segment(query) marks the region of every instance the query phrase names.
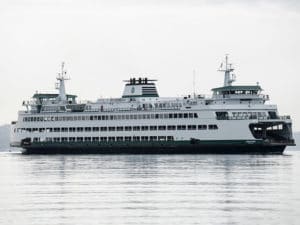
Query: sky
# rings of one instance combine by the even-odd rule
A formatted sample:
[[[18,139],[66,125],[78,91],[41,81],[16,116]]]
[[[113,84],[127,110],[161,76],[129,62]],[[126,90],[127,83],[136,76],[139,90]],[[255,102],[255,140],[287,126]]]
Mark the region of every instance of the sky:
[[[0,0],[0,124],[6,124],[17,119],[17,111],[21,109],[22,100],[28,100],[37,91],[54,91],[55,77],[59,71],[61,62],[64,61],[71,80],[66,83],[67,93],[78,95],[79,100],[95,100],[101,97],[121,97],[123,90],[123,81],[131,77],[146,77],[158,79],[158,90],[161,97],[182,96],[193,92],[193,71],[195,71],[195,87],[197,93],[209,95],[211,88],[223,85],[223,74],[217,70],[225,54],[229,54],[230,61],[234,64],[237,80],[235,84],[254,84],[258,82],[271,99],[270,104],[277,104],[281,115],[291,115],[294,123],[293,129],[300,132],[300,74],[299,70],[300,60],[300,1],[294,0],[171,0],[108,0]]]

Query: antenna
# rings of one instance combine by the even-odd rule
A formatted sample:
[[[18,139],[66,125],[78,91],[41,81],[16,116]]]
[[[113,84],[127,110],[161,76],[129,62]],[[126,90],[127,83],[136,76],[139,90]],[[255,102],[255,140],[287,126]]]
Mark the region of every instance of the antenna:
[[[55,78],[59,81],[56,85],[56,87],[59,91],[59,94],[58,99],[62,101],[66,101],[67,100],[66,98],[65,85],[64,81],[66,80],[70,80],[70,78],[66,75],[67,73],[65,69],[64,68],[65,64],[66,63],[62,62],[61,67],[61,72],[59,72],[57,78]]]
[[[67,72],[64,68],[65,66],[65,62],[62,62],[61,65],[61,72],[58,73],[57,80],[61,81],[64,80],[70,80],[69,76],[68,78],[67,76]]]
[[[234,71],[234,69],[231,63],[228,63],[228,54],[226,54],[225,57],[225,68],[223,68],[223,61],[221,64],[219,69],[218,70],[218,71],[223,72],[225,72],[224,81],[224,86],[231,86],[231,85],[235,80],[235,76],[234,74],[230,74]]]
[[[196,72],[194,68],[193,70],[193,93],[194,99],[196,97],[195,88],[195,76]]]

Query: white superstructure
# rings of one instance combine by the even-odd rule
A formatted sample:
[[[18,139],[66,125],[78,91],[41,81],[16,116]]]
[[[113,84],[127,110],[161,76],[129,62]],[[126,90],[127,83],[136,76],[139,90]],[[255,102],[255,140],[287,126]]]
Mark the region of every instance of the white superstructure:
[[[284,146],[293,144],[291,125],[292,121],[289,116],[279,116],[277,106],[268,104],[269,96],[262,94],[262,88],[258,85],[234,86],[235,77],[232,73],[234,70],[227,57],[220,70],[225,73],[224,86],[212,89],[213,93],[212,97],[206,97],[202,95],[189,95],[185,97],[164,98],[159,96],[155,84],[155,80],[150,80],[146,78],[132,78],[126,82],[122,97],[113,99],[99,99],[95,102],[77,103],[75,95],[67,95],[65,89],[66,72],[63,64],[62,69],[57,78],[58,82],[57,87],[59,94],[36,93],[31,101],[24,101],[25,110],[19,111],[18,120],[12,123],[11,145],[20,146],[28,151],[32,148],[45,149],[42,151],[47,151],[47,147],[52,146],[63,148],[70,148],[77,145],[102,149],[104,143],[105,148],[118,146],[119,149],[126,144],[129,148],[132,143],[139,146],[148,145],[152,142],[154,148],[159,142],[162,147],[179,143],[189,143],[215,146],[218,142],[220,146],[224,143],[228,145],[237,143],[250,145],[252,144]]]

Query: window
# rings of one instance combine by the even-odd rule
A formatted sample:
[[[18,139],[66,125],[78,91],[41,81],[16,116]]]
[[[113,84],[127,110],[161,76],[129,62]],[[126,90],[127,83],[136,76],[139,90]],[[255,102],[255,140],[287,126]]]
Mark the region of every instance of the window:
[[[130,126],[125,126],[125,131],[131,131],[132,129],[132,127]]]
[[[123,137],[122,136],[118,136],[120,137],[117,137],[117,141],[123,141]]]
[[[60,142],[60,138],[58,137],[54,137],[53,140],[55,142]]]
[[[270,119],[278,119],[278,117],[276,111],[268,111],[268,115]]]
[[[52,142],[52,138],[48,137],[46,137],[46,142]]]
[[[176,126],[172,125],[170,125],[166,127],[168,128],[166,129],[171,130],[176,130]]]
[[[207,125],[198,125],[198,130],[206,130],[207,129]]]
[[[196,125],[188,125],[188,130],[196,130]]]
[[[150,130],[157,130],[157,126],[150,126]]]
[[[109,127],[109,131],[115,131],[115,127]]]
[[[69,142],[75,142],[75,137],[69,137]]]
[[[85,127],[85,131],[87,132],[91,132],[91,127]]]
[[[77,132],[83,132],[83,127],[77,127]]]
[[[44,132],[45,130],[45,128],[39,128],[39,132]]]
[[[228,118],[228,112],[224,111],[226,112],[216,112],[216,116],[217,120],[227,120]]]
[[[77,140],[78,142],[82,142],[83,141],[83,137],[77,137]]]
[[[62,127],[61,130],[61,132],[68,132],[68,128],[66,127]]]
[[[61,140],[63,142],[67,142],[68,140],[68,138],[66,137],[62,137]]]
[[[107,131],[107,127],[101,127],[100,130],[103,131]]]
[[[117,131],[123,131],[123,127],[117,127]]]
[[[99,137],[92,137],[92,141],[95,142],[99,141]]]
[[[131,136],[125,136],[125,141],[131,141]]]
[[[133,141],[140,141],[140,137],[138,136],[133,136]]]
[[[99,131],[99,127],[93,127],[93,132],[98,132]]]
[[[115,141],[115,137],[108,137],[108,141]]]
[[[214,130],[218,129],[218,126],[213,124],[211,124],[208,126],[210,130]]]
[[[166,126],[160,126],[159,125],[158,130],[166,130]]]
[[[133,131],[139,131],[140,129],[140,127],[138,126],[134,126],[133,129]]]
[[[174,139],[174,137],[172,136],[167,136],[167,140],[169,141],[173,141]]]
[[[100,137],[100,140],[104,142],[108,141],[107,140],[107,137]]]
[[[177,130],[186,130],[186,125],[177,125]]]
[[[146,131],[150,128],[147,126],[142,126],[141,129],[142,131]]]
[[[157,141],[157,136],[150,136],[150,141]]]
[[[54,132],[60,132],[60,128],[56,128],[58,127],[54,128]]]
[[[46,132],[53,132],[53,128],[46,128]]]
[[[148,141],[148,136],[141,136],[141,141]]]
[[[158,136],[158,141],[165,141],[166,140],[166,136]]]
[[[91,141],[91,137],[85,137],[84,140],[86,142]]]
[[[74,127],[70,127],[69,130],[69,132],[75,132],[76,130],[76,128]]]
[[[32,132],[38,132],[38,128],[32,128]]]

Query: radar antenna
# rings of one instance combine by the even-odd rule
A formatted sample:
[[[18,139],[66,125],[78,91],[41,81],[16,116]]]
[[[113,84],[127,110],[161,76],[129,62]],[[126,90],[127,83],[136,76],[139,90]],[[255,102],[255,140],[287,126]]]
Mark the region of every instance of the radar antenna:
[[[235,75],[231,73],[234,71],[234,68],[233,68],[231,63],[228,63],[228,54],[226,54],[225,59],[225,67],[223,64],[223,62],[222,62],[218,71],[223,72],[225,73],[224,80],[224,86],[231,86],[232,84],[236,79]]]
[[[65,86],[65,82],[63,81],[67,80],[71,80],[70,79],[67,75],[67,71],[64,68],[65,64],[66,63],[62,62],[61,67],[61,72],[59,72],[57,77],[56,79],[60,82],[56,83],[56,89],[60,90],[59,91],[59,97],[58,95],[59,100],[64,101],[68,100],[67,99],[66,97]]]

